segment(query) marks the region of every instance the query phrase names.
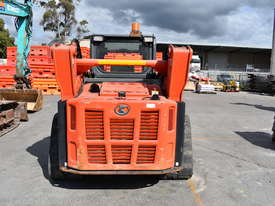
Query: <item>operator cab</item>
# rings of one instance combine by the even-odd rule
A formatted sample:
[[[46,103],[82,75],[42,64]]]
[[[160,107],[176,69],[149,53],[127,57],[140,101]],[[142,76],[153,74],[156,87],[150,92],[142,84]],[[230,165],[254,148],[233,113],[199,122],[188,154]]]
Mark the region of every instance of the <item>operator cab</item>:
[[[107,59],[130,60],[154,60],[156,57],[156,44],[154,36],[143,36],[139,31],[139,35],[121,35],[92,35],[90,43],[90,55],[92,59]],[[152,79],[156,79],[156,73],[152,68],[139,66],[96,66],[98,67],[93,67],[88,78],[87,77],[85,81],[89,83],[94,82],[102,82],[111,81],[113,82],[118,81],[122,81],[138,82],[147,80]]]
[[[155,37],[153,36],[144,36],[134,37],[127,35],[123,36],[113,35],[92,35],[91,38],[91,57],[97,59],[104,59],[105,55],[109,53],[122,53],[127,54],[136,53],[142,55],[144,60],[153,60],[155,57]]]

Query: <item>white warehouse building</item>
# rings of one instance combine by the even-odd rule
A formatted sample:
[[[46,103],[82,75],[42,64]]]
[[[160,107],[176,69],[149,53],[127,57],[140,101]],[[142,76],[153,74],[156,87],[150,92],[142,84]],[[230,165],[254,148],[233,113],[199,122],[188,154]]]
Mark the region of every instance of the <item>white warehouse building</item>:
[[[266,48],[244,47],[236,46],[214,45],[192,44],[182,43],[171,43],[174,45],[177,46],[189,45],[193,50],[195,55],[199,56],[201,60],[201,70],[231,71],[250,72],[269,72],[270,70],[271,54],[272,48]],[[168,46],[170,43],[158,43],[157,47],[157,51],[167,51]]]

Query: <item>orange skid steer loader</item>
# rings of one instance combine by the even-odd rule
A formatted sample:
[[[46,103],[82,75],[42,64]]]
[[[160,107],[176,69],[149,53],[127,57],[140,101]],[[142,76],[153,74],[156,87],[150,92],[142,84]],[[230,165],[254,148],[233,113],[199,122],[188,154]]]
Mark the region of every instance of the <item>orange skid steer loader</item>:
[[[178,47],[170,46],[166,55],[167,60],[156,60],[156,45],[154,36],[143,36],[138,30],[134,30],[129,36],[91,35],[91,59],[76,59],[76,47],[59,45],[52,49],[55,64],[57,80],[61,89],[61,99],[58,104],[58,113],[54,116],[51,135],[48,164],[49,175],[53,181],[64,178],[66,173],[70,173],[82,175],[157,175],[167,179],[186,179],[192,176],[193,170],[190,120],[185,114],[185,104],[182,98],[183,92],[187,81],[190,62],[192,57],[192,50],[188,47]]]

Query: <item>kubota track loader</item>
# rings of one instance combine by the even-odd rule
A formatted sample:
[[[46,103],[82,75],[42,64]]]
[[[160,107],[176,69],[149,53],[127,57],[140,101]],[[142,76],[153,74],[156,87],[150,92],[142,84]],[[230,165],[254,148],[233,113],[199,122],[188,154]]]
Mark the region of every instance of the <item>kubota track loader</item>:
[[[58,112],[53,119],[48,162],[49,175],[54,180],[63,178],[66,173],[85,175],[159,175],[164,178],[173,179],[185,179],[192,176],[192,150],[190,124],[190,120],[185,114],[185,104],[182,97],[188,74],[192,53],[191,48],[170,46],[167,56],[167,60],[156,60],[156,48],[154,36],[144,36],[138,31],[139,26],[134,23],[132,34],[125,36],[97,35],[91,35],[91,59],[76,59],[76,48],[60,45],[52,49],[55,64],[57,80],[61,89],[61,99],[58,104]]]

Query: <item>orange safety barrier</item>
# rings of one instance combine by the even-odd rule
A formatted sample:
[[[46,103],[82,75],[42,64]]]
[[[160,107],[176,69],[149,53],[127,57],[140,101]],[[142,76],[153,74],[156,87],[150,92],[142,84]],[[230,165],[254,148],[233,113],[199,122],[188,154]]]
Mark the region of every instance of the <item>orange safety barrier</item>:
[[[8,57],[7,60],[7,65],[12,66],[16,66],[16,57]]]
[[[5,65],[1,65],[0,68],[0,74],[5,75],[15,75],[16,71],[16,67],[15,66]]]
[[[39,45],[37,46],[35,45],[30,47],[30,51],[29,56],[46,56],[50,57],[51,55],[51,51],[50,46],[43,46]],[[16,57],[17,49],[17,47],[7,47],[7,57]]]
[[[15,83],[16,83],[14,79],[14,76],[12,75],[0,75],[0,88],[13,88]]]
[[[55,72],[53,71],[42,71],[44,70],[40,71],[35,71],[33,70],[31,74],[31,77],[36,78],[48,78],[55,79]]]
[[[50,57],[51,55],[51,51],[49,46],[31,46],[30,50],[30,54],[28,55],[33,56],[42,56],[46,57],[44,56]]]
[[[30,66],[33,71],[55,71],[54,66],[55,65],[32,65]]]
[[[17,48],[15,47],[7,47],[7,57],[16,57],[17,52]]]
[[[159,60],[163,60],[163,53],[161,52],[157,52],[156,55],[156,59]]]
[[[51,55],[51,51],[49,46],[31,46],[29,56],[29,60],[28,58],[29,64],[31,64],[38,65],[36,64],[44,65],[53,64]],[[8,65],[16,65],[16,60],[17,48],[15,47],[7,47],[7,55]]]
[[[29,66],[32,71],[30,75],[31,84],[34,89],[41,89],[45,95],[51,95],[60,94],[60,90],[58,85],[56,81],[55,71],[53,61],[51,55],[51,50],[49,46],[31,46],[30,53],[28,60],[29,62]],[[16,70],[16,59],[17,47],[7,47],[7,65],[0,65],[0,88],[11,88],[15,85],[14,77]]]
[[[56,95],[60,94],[60,90],[57,82],[55,78],[31,78],[31,82],[32,88],[36,89],[40,89],[44,95]]]
[[[86,58],[89,59],[90,57],[90,48],[86,47],[81,47],[82,58]]]
[[[35,56],[29,56],[28,61],[29,65],[53,65],[53,61],[51,57]]]

